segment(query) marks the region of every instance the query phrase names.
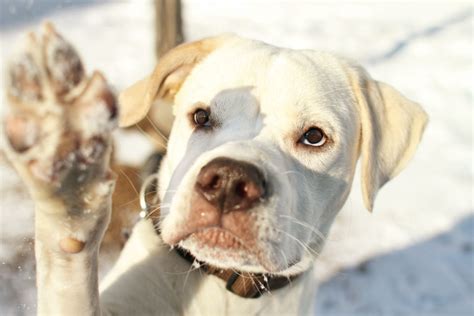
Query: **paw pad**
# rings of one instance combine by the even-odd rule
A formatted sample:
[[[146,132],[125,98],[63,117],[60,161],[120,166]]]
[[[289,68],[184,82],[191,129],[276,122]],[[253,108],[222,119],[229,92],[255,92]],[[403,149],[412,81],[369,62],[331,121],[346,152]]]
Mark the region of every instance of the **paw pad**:
[[[14,150],[20,153],[24,152],[30,148],[36,143],[38,136],[38,127],[34,120],[25,116],[11,116],[6,121],[6,131],[7,137],[11,145]]]
[[[75,254],[81,252],[84,248],[85,247],[85,243],[76,239],[70,238],[65,238],[60,241],[59,245],[62,251],[63,251],[69,254]]]

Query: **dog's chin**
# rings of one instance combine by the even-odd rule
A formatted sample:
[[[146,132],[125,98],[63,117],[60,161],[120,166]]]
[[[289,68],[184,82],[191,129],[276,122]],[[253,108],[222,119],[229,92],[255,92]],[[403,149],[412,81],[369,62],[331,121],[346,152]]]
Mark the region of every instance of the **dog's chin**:
[[[288,267],[281,265],[265,258],[263,252],[247,245],[239,238],[230,232],[220,228],[208,228],[197,231],[191,234],[179,242],[179,246],[190,252],[197,260],[218,268],[225,269],[232,269],[240,271],[255,273],[271,273],[275,274]]]

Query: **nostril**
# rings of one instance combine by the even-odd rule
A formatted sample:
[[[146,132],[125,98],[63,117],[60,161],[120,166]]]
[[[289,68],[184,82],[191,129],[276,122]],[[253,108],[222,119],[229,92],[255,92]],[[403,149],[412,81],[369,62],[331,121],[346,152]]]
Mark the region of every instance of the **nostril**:
[[[245,198],[247,197],[248,188],[247,183],[246,183],[242,181],[237,184],[235,188],[235,193],[238,197]]]
[[[198,180],[197,182],[200,188],[201,189],[205,191],[214,191],[218,190],[221,186],[222,184],[222,180],[221,176],[217,173],[216,172],[208,171],[209,172],[204,172],[199,175]]]
[[[252,181],[240,181],[235,187],[235,193],[238,197],[252,201],[261,198],[264,193],[264,188],[258,184]]]
[[[214,190],[218,189],[220,186],[221,179],[219,175],[214,175],[211,180],[207,187]]]

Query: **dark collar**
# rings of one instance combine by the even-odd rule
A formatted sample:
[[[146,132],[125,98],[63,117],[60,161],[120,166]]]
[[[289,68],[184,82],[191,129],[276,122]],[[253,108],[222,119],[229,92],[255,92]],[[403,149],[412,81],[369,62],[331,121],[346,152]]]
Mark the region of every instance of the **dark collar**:
[[[207,273],[218,277],[226,282],[226,289],[234,294],[244,298],[258,298],[265,293],[279,289],[289,284],[300,275],[288,276],[276,276],[236,271],[227,269],[220,269],[199,261],[187,251],[181,248],[177,247],[176,252],[183,258],[191,264],[198,263],[200,268]]]

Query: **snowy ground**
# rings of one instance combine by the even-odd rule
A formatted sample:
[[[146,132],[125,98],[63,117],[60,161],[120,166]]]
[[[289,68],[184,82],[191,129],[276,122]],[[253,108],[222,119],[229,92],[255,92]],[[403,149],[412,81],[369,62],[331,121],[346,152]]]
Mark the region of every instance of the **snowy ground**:
[[[354,191],[342,212],[321,258],[316,265],[321,284],[316,298],[316,313],[323,315],[474,315],[474,218],[472,197],[473,189],[473,108],[472,97],[473,9],[470,4],[451,1],[436,4],[425,2],[342,2],[338,5],[327,1],[272,1],[268,0],[228,2],[215,0],[195,1],[185,0],[184,5],[185,34],[189,40],[222,32],[233,32],[283,46],[330,50],[359,60],[375,78],[390,83],[411,98],[422,104],[430,116],[430,122],[416,157],[405,171],[380,192],[372,215],[363,209],[357,177],[354,186]],[[79,49],[88,68],[100,68],[119,90],[149,72],[154,65],[153,42],[153,12],[148,1],[83,2],[59,1],[19,1],[1,0],[0,21],[1,73],[6,58],[23,32],[37,26],[42,19],[52,20]],[[32,236],[31,206],[17,189],[18,183],[14,174],[4,165],[0,165],[0,284],[0,314],[30,314],[34,311],[31,265],[28,261],[12,257],[13,251],[31,253],[31,246],[19,251],[12,238]],[[139,136],[121,133],[120,141],[136,145],[136,154],[130,156],[124,151],[118,151],[122,159],[136,164],[150,149]],[[19,302],[11,293],[24,293]]]

